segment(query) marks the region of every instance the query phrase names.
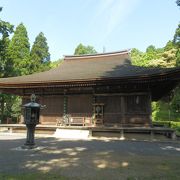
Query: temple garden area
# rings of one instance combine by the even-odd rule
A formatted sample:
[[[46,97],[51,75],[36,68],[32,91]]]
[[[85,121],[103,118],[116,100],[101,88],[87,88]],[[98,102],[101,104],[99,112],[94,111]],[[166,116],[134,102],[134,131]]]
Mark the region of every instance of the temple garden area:
[[[178,179],[180,176],[179,166],[180,168],[180,145],[178,141],[150,141],[136,140],[132,141],[126,140],[122,141],[116,138],[93,138],[81,140],[75,139],[62,139],[47,135],[37,135],[36,140],[38,147],[30,150],[21,149],[21,147],[25,141],[26,135],[22,133],[4,133],[0,132],[0,162],[1,166],[0,171],[0,179],[5,180],[19,180],[42,179],[46,180],[57,179],[63,180],[70,179],[81,179],[118,180],[139,180],[143,179],[152,180],[169,180]]]

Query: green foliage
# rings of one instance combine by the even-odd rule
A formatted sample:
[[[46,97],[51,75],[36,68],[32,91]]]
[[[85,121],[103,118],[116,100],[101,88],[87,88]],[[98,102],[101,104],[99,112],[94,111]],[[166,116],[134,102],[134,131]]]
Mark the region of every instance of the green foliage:
[[[132,64],[139,66],[143,66],[146,67],[150,66],[151,61],[156,60],[161,57],[162,52],[164,51],[163,48],[160,48],[156,49],[155,46],[151,45],[148,48],[147,46],[146,52],[142,52],[137,49],[133,48],[131,52]]]
[[[180,6],[180,0],[176,0],[177,6]]]
[[[13,30],[13,25],[12,25],[8,22],[2,21],[0,18],[0,36],[2,39],[8,37],[11,32],[12,34]],[[0,13],[2,11],[2,7],[0,7]]]
[[[178,66],[179,68],[180,64],[180,48],[179,48],[176,53],[176,66]]]
[[[175,46],[173,42],[174,41],[168,41],[165,47],[164,48],[165,51],[168,51],[175,48]],[[163,52],[162,51],[162,53],[163,53]]]
[[[174,45],[172,41],[168,41],[168,42],[165,47],[156,49],[155,46],[151,45],[146,49],[146,52],[142,52],[137,49],[132,49],[131,53],[132,63],[135,65],[149,67],[172,67],[176,66],[177,54],[177,49],[175,45]]]
[[[8,22],[6,22],[0,19],[0,77],[6,77],[6,74],[5,76],[7,69],[7,59],[8,61],[7,52],[9,44],[9,38],[8,38],[11,32],[12,34],[13,30],[13,25],[12,25]],[[0,8],[0,11],[2,11],[2,8]]]
[[[11,40],[8,39],[9,34],[13,32],[13,26],[8,22],[2,21],[0,18],[0,77],[7,77],[24,75],[33,73],[34,72],[42,71],[46,70],[50,68],[50,56],[49,49],[47,44],[47,40],[42,32],[37,36],[31,50],[31,55],[30,52],[30,45],[26,28],[22,23],[18,25]],[[21,113],[21,98],[19,97],[6,94],[0,94],[0,120],[5,122],[7,118],[17,119]],[[2,9],[0,7],[0,12]]]
[[[153,126],[164,127],[169,127],[170,129],[171,125],[171,121],[153,121]]]
[[[161,100],[157,102],[153,102],[152,105],[152,119],[158,121],[169,121],[171,120],[176,121],[180,121],[180,113],[176,111],[172,105],[172,103],[170,102],[166,102],[162,100]]]
[[[143,61],[143,57],[144,53],[135,48],[134,47],[131,51],[131,54],[132,64],[139,66],[144,66],[145,64],[144,59]]]
[[[8,49],[9,43],[10,41],[8,37],[4,37],[6,38],[2,38],[0,41],[0,77],[8,77],[8,73],[9,69],[8,70],[9,66],[8,55]]]
[[[180,87],[178,86],[174,91],[174,95],[171,102],[171,106],[174,113],[178,114],[178,115],[180,119]]]
[[[88,44],[88,46],[84,46],[84,45],[80,43],[76,48],[74,54],[75,55],[91,54],[96,54],[97,52],[94,48],[93,46],[89,46]]]
[[[20,97],[12,95],[4,94],[0,94],[0,105],[1,115],[0,119],[3,123],[3,120],[6,120],[7,118],[11,118],[16,122],[20,115],[21,111],[21,103],[22,101]]]
[[[21,23],[22,24],[18,25],[15,31],[11,41],[9,45],[8,52],[9,60],[11,65],[10,69],[12,69],[12,71],[10,71],[8,76],[16,76],[30,74],[31,70],[30,69],[32,62],[31,64],[30,57],[30,45],[27,33],[27,31],[24,25]]]
[[[35,39],[35,41],[32,47],[30,55],[31,55],[31,60],[32,64],[31,65],[31,69],[34,71],[32,72],[37,72],[47,70],[50,68],[50,57],[49,48],[47,43],[47,39],[46,38],[42,32],[41,31]]]
[[[50,64],[50,68],[55,68],[59,66],[63,61],[63,59],[59,59],[59,60],[51,62]]]
[[[175,67],[176,65],[176,54],[177,50],[174,48],[169,50],[164,51],[159,59],[154,59],[150,61],[149,60],[148,66],[155,67],[165,67],[163,68],[171,67]]]
[[[175,129],[178,134],[180,133],[180,122],[172,121],[153,121],[153,125],[155,126],[159,126],[172,128]]]
[[[175,45],[177,45],[178,48],[180,48],[180,24],[178,24],[178,26],[175,32],[174,38],[173,41]]]
[[[174,39],[173,40],[174,44],[177,48],[176,57],[176,66],[180,66],[180,24],[179,24],[175,32]]]
[[[13,65],[11,61],[9,59],[8,52],[9,42],[10,44],[9,36],[13,31],[13,25],[12,25],[8,22],[6,22],[0,19],[0,77],[7,77],[11,74],[13,69]],[[11,117],[16,120],[20,113],[20,98],[18,97],[4,94],[0,94],[0,120],[2,121],[6,119],[8,118],[6,117]],[[0,8],[0,12],[2,9],[3,8]]]

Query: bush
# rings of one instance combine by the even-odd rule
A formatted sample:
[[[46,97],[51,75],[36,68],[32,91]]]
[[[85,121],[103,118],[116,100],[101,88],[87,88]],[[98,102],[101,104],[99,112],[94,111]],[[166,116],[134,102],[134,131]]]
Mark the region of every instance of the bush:
[[[171,127],[171,121],[153,121],[153,125],[155,126],[166,127]]]
[[[174,129],[179,132],[180,132],[180,122],[170,121],[153,121],[153,125],[155,126],[159,126],[163,127],[161,126],[165,127],[169,127]]]

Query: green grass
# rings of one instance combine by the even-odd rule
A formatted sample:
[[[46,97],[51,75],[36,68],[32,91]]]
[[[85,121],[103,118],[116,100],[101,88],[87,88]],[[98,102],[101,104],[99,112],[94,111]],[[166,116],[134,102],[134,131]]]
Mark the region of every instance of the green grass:
[[[44,173],[39,173],[23,174],[2,174],[1,172],[0,176],[0,180],[69,180],[69,178],[61,176],[61,175],[54,174]]]
[[[115,156],[118,158],[112,159],[108,157],[102,161],[107,161],[107,167],[96,168],[92,166],[89,170],[90,170],[85,177],[81,175],[81,170],[78,171],[79,175],[77,177],[71,176],[71,172],[68,168],[70,177],[67,177],[59,175],[59,171],[40,173],[39,172],[30,174],[0,174],[0,180],[54,180],[72,180],[70,179],[77,180],[107,180],[111,179],[130,180],[179,180],[180,174],[179,168],[180,166],[180,162],[177,157],[169,157],[145,156],[134,155],[132,156],[121,157]],[[118,165],[113,161],[119,162],[119,165]],[[82,171],[83,171],[85,167],[81,167]],[[61,173],[65,170],[61,169]],[[126,162],[123,167],[123,162]],[[98,160],[102,160],[101,158]]]

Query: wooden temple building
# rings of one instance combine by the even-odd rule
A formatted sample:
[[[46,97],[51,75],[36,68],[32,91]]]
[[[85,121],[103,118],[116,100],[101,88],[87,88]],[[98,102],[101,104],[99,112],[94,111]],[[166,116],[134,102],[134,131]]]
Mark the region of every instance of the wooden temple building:
[[[59,67],[52,69],[48,71],[19,77],[4,78],[0,79],[0,89],[1,93],[8,93],[18,95],[23,97],[23,104],[29,101],[30,94],[35,94],[38,98],[38,102],[47,106],[41,113],[40,122],[42,124],[60,125],[88,126],[110,126],[131,127],[138,126],[143,127],[152,125],[151,114],[151,102],[156,101],[169,93],[180,81],[180,68],[157,68],[141,67],[132,65],[129,51],[125,50],[117,52],[77,56],[65,56],[63,61]]]

